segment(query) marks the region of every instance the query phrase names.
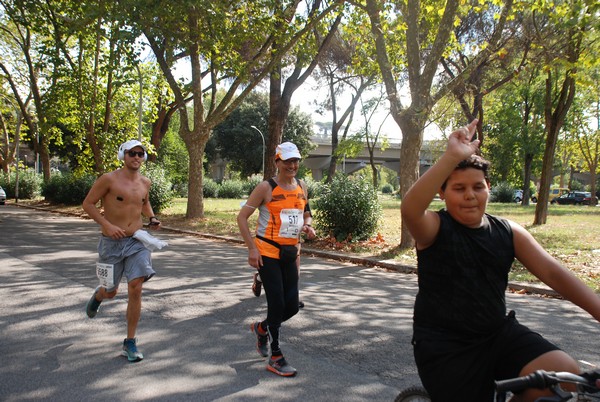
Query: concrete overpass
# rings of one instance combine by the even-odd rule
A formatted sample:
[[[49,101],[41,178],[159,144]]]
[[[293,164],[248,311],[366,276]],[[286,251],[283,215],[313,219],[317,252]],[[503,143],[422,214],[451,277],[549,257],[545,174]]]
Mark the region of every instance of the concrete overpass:
[[[313,179],[318,181],[322,179],[329,168],[332,153],[331,140],[328,136],[316,136],[311,138],[311,142],[317,145],[302,162],[303,165],[310,169]],[[375,164],[379,166],[383,166],[399,173],[400,163],[400,143],[390,143],[388,147],[382,150],[380,144],[375,147],[373,156]],[[366,145],[357,156],[350,158],[341,158],[338,162],[336,171],[350,174],[368,166],[370,162],[369,155]],[[422,147],[420,157],[420,172],[421,174],[429,168],[437,159],[442,153],[444,149],[435,147],[436,141],[425,141]],[[210,177],[214,180],[219,181],[224,178],[226,169],[227,161],[219,159],[211,164],[211,170]]]
[[[327,172],[331,160],[332,148],[330,138],[314,137],[310,140],[317,145],[301,163],[310,169],[314,180],[321,180]],[[400,165],[400,143],[391,143],[383,151],[379,143],[375,148],[373,154],[374,161],[377,165],[385,167],[399,173]],[[350,158],[340,158],[337,167],[337,171],[349,174],[368,166],[370,162],[368,150],[366,145],[357,156]],[[441,154],[443,150],[436,150],[433,142],[424,142],[420,156],[420,172],[422,173],[430,167]]]

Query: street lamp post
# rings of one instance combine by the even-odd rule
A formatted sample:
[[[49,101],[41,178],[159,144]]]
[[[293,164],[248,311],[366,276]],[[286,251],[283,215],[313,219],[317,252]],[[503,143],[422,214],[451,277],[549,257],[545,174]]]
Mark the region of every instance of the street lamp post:
[[[265,139],[263,134],[256,126],[252,125],[251,128],[255,129],[260,134],[262,141],[263,146],[262,157],[262,169],[263,177],[264,179],[265,171]]]
[[[136,68],[138,73],[139,81],[139,94],[138,117],[138,139],[141,143],[142,139],[142,130],[143,108],[143,79],[141,71],[139,64],[136,64]]]

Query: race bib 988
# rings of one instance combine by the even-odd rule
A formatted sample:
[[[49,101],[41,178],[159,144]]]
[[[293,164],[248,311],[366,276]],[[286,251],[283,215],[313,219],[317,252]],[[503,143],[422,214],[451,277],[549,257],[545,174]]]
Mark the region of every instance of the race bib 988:
[[[100,285],[109,288],[114,286],[114,264],[109,264],[101,263],[97,262],[96,265],[96,274],[100,282]]]

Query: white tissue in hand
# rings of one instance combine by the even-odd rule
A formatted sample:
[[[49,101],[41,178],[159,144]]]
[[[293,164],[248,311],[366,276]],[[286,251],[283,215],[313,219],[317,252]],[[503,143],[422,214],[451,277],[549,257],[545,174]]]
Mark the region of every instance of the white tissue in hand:
[[[140,229],[136,231],[132,236],[143,243],[146,248],[152,251],[156,249],[160,249],[159,250],[168,245],[166,241],[161,240],[151,235],[146,231]]]

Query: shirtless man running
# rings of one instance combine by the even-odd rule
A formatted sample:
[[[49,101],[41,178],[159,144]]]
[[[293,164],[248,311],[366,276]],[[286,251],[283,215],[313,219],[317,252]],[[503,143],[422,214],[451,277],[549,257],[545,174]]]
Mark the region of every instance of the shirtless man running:
[[[101,285],[96,288],[86,307],[86,312],[89,318],[95,317],[103,300],[115,298],[123,273],[127,279],[128,291],[128,301],[126,317],[127,325],[127,336],[123,343],[123,354],[131,362],[137,362],[143,359],[143,355],[137,349],[135,336],[141,312],[142,285],[155,274],[151,261],[151,251],[132,235],[143,227],[142,215],[149,217],[149,228],[158,229],[161,223],[154,215],[149,199],[150,180],[138,171],[147,157],[146,148],[138,140],[130,140],[121,145],[118,152],[118,158],[124,162],[124,167],[100,176],[93,185],[83,203],[83,209],[92,219],[100,225],[102,234],[98,245],[99,261],[97,270]],[[102,212],[98,205],[101,200]]]

